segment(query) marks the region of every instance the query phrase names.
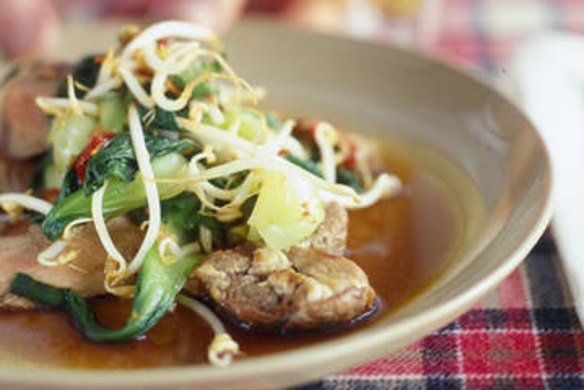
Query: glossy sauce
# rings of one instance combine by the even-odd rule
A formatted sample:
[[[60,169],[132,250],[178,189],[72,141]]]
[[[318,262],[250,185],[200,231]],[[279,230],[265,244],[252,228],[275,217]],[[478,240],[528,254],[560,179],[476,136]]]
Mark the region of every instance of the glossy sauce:
[[[252,356],[290,349],[346,335],[372,323],[380,316],[390,315],[430,285],[445,269],[454,254],[463,234],[466,215],[461,205],[465,198],[476,192],[464,173],[442,156],[415,144],[417,153],[409,153],[412,147],[405,144],[387,151],[387,162],[390,170],[399,176],[405,184],[405,189],[399,197],[382,202],[368,209],[350,212],[348,256],[357,262],[366,272],[382,303],[380,313],[352,328],[332,334],[318,334],[289,337],[253,333],[229,326],[231,333],[239,343],[246,356]],[[0,313],[0,363],[84,368],[122,368],[182,365],[206,362],[206,349],[213,333],[196,315],[178,306],[175,311],[167,315],[143,340],[121,345],[101,345],[86,341],[73,328],[64,314],[43,311],[20,313]],[[129,302],[121,303],[112,299],[101,298],[93,301],[98,318],[105,326],[122,327],[130,307]]]

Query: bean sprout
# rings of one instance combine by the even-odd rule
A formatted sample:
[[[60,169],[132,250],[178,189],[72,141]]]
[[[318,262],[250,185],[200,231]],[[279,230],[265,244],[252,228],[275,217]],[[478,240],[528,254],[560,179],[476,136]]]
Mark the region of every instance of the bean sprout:
[[[224,326],[218,317],[209,309],[201,303],[190,297],[181,294],[176,298],[179,303],[195,312],[209,324],[213,330],[215,336],[208,348],[208,358],[210,363],[220,367],[225,367],[232,363],[233,358],[240,353],[239,346],[227,332]]]

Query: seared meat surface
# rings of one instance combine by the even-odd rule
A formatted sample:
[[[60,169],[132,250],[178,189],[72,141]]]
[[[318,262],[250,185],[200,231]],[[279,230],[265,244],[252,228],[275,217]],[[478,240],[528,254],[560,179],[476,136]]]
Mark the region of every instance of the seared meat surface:
[[[71,244],[65,249],[64,253],[76,251],[75,259],[68,264],[50,267],[39,264],[37,260],[38,254],[48,247],[50,243],[43,235],[38,225],[31,225],[25,233],[0,237],[0,263],[2,267],[0,274],[0,309],[15,309],[31,307],[29,302],[6,293],[14,275],[18,272],[23,272],[40,281],[54,286],[70,288],[83,296],[94,296],[104,294],[104,265],[106,254],[91,224],[80,228],[75,232],[75,236],[70,240]],[[134,224],[123,218],[119,218],[109,221],[108,226],[114,241],[124,256],[130,257],[139,247],[142,237],[142,233]]]
[[[9,192],[23,192],[30,189],[32,177],[38,169],[38,162],[33,159],[24,161],[19,161],[3,160],[1,155],[0,158],[0,193]]]
[[[308,248],[313,248],[331,254],[342,255],[346,248],[348,229],[348,214],[346,210],[337,203],[330,203],[326,208],[326,213],[325,218],[319,227],[312,235],[302,242],[296,245],[297,247]]]
[[[53,96],[59,84],[70,71],[70,65],[56,63],[50,64],[42,63],[20,64],[13,75],[8,79],[2,87],[3,98],[0,103],[1,120],[0,125],[0,151],[4,158],[21,160],[32,157],[41,153],[47,149],[47,123],[46,116],[36,104],[35,100],[39,96]]]
[[[296,248],[284,253],[263,248],[255,249],[249,246],[242,246],[235,249],[215,252],[208,256],[204,264],[195,271],[195,276],[206,289],[213,301],[221,306],[229,314],[248,325],[261,328],[302,329],[314,329],[329,325],[346,323],[372,308],[375,295],[364,272],[352,261],[344,257],[330,254],[312,248],[306,249]]]
[[[48,123],[45,115],[37,105],[35,101],[38,96],[53,96],[58,85],[70,70],[70,66],[66,64],[56,63],[51,64],[36,62],[17,65],[9,76],[0,84],[0,192],[17,191],[24,191],[29,188],[32,176],[38,166],[38,162],[34,158],[48,149]]]
[[[340,255],[345,250],[347,230],[347,212],[338,205],[332,204],[327,207],[326,219],[321,226],[306,242],[285,252],[243,245],[234,249],[219,251],[210,254],[193,275],[212,300],[232,316],[248,325],[261,328],[300,329],[315,329],[320,327],[346,323],[373,307],[375,294],[364,272],[352,261]]]

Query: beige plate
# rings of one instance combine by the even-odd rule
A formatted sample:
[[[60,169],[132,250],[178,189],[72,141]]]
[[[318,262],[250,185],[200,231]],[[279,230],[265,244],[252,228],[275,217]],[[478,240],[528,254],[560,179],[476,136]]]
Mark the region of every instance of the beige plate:
[[[289,113],[326,118],[352,129],[366,129],[382,136],[388,132],[435,147],[463,167],[476,184],[485,206],[486,216],[473,236],[468,235],[453,267],[436,284],[395,315],[380,320],[375,325],[331,341],[268,356],[245,359],[226,369],[204,366],[118,371],[80,371],[0,367],[0,388],[62,388],[66,387],[101,388],[242,388],[282,387],[312,380],[380,356],[407,344],[446,324],[469,308],[474,302],[504,279],[522,260],[540,237],[549,220],[551,179],[547,151],[531,123],[508,101],[484,83],[444,65],[409,51],[295,30],[274,23],[254,21],[241,25],[228,40],[229,57],[243,76],[266,87],[270,94],[269,104]],[[102,26],[74,28],[61,49],[69,57],[106,48],[118,28]]]

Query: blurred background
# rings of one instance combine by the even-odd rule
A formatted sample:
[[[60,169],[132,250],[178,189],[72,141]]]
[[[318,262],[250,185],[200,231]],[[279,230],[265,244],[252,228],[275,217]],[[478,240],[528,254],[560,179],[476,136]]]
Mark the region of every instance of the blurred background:
[[[0,45],[4,57],[27,56],[49,50],[59,38],[65,24],[105,18],[137,18],[148,21],[172,18],[188,19],[204,23],[224,32],[231,28],[241,19],[261,16],[273,18],[310,29],[409,46],[443,58],[464,68],[480,68],[488,72],[499,72],[517,45],[541,32],[554,29],[577,31],[584,31],[584,1],[577,0],[246,0],[9,0],[1,0],[0,5]]]

